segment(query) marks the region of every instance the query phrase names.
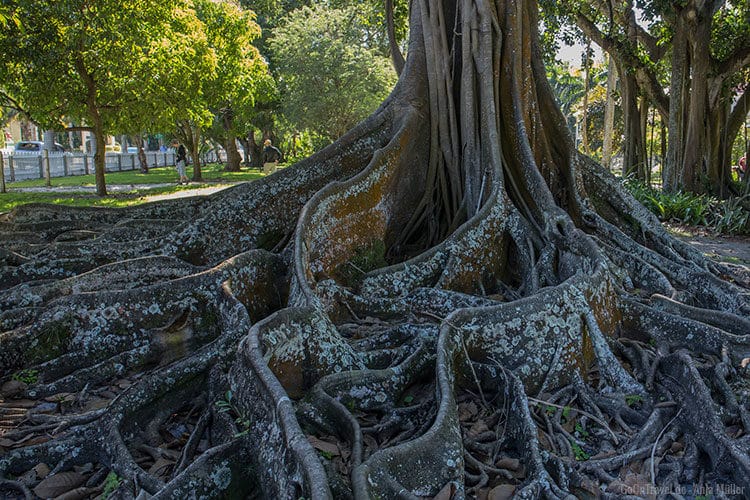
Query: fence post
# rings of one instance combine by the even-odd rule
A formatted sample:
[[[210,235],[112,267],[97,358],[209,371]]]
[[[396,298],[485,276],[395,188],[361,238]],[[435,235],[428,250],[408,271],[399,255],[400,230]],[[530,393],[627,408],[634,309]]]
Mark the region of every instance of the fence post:
[[[51,185],[50,159],[49,154],[49,150],[43,150],[44,166],[44,174],[45,182],[46,186],[50,187]]]
[[[135,159],[137,155],[136,154],[132,154],[131,157],[131,170],[135,170],[136,168]]]
[[[40,179],[44,179],[44,175],[43,158],[43,152],[38,158],[39,180]]]
[[[84,170],[85,175],[88,175],[89,173],[88,158],[88,154],[87,156],[84,152],[83,158]]]
[[[4,157],[1,152],[0,155],[0,193],[6,193],[6,187],[4,171]]]
[[[122,171],[122,154],[119,154],[117,155],[118,171]]]
[[[15,172],[13,159],[13,155],[10,155],[8,159],[9,163],[10,179],[11,182],[15,182]]]
[[[68,162],[68,158],[67,155],[63,155],[63,166],[64,176],[68,176],[69,174]]]

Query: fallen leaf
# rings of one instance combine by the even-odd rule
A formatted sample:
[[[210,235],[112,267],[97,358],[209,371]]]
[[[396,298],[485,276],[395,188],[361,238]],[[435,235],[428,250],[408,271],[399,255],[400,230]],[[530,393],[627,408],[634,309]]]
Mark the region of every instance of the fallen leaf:
[[[163,458],[159,458],[149,469],[148,472],[153,475],[160,477],[167,477],[169,473],[168,472],[170,467],[174,465],[174,461]]]
[[[503,484],[495,487],[491,490],[488,495],[488,500],[506,500],[512,498],[513,494],[516,489],[514,485],[507,484]]]
[[[81,485],[85,480],[84,476],[76,472],[61,472],[46,478],[33,490],[36,495],[43,498],[57,497],[74,489]]]
[[[449,500],[453,497],[455,486],[453,482],[448,482],[438,493],[438,494],[433,497],[433,500]]]
[[[38,402],[33,400],[25,399],[19,399],[11,401],[0,403],[0,407],[10,409],[26,409],[34,407]]]
[[[45,401],[56,403],[69,403],[74,401],[77,395],[65,392],[61,392],[44,398]]]
[[[10,448],[16,445],[16,442],[12,440],[5,438],[0,438],[0,447],[9,448]]]
[[[746,368],[749,364],[750,366],[750,356],[749,358],[745,358],[741,361],[740,365],[742,368]]]
[[[467,435],[471,438],[475,438],[481,434],[489,430],[485,422],[480,420],[473,424],[470,428]]]
[[[335,444],[321,440],[314,436],[307,436],[308,440],[312,446],[318,450],[323,452],[328,453],[333,456],[339,456],[340,452],[338,446]]]
[[[23,393],[28,387],[26,383],[16,380],[11,380],[1,385],[0,392],[7,397],[11,398]]]
[[[458,410],[459,420],[463,421],[471,419],[478,414],[478,410],[477,405],[472,401],[458,404]]]
[[[75,466],[73,467],[74,471],[83,474],[91,472],[93,469],[93,463],[89,462],[90,463],[87,463],[82,466]]]
[[[32,469],[35,471],[37,479],[43,479],[47,477],[50,472],[50,469],[48,465],[44,463],[39,463]]]
[[[97,492],[98,489],[81,486],[56,497],[54,500],[81,500],[88,497]]]
[[[495,464],[496,468],[504,469],[514,471],[518,471],[520,468],[520,462],[517,458],[504,457],[497,460]]]

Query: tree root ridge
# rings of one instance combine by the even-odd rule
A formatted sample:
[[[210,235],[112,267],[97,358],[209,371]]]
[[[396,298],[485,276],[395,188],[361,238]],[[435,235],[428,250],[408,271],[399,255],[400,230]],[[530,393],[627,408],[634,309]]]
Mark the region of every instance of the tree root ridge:
[[[575,152],[543,76],[533,1],[413,1],[409,56],[397,88],[378,111],[335,144],[303,162],[267,178],[209,196],[114,211],[28,206],[0,216],[0,452],[0,495],[33,494],[45,475],[80,474],[82,498],[99,496],[110,471],[122,480],[115,493],[121,498],[252,497],[295,498],[643,498],[655,489],[675,494],[689,485],[733,487],[738,499],[750,493],[750,371],[750,294],[742,278],[671,237],[606,171]]]

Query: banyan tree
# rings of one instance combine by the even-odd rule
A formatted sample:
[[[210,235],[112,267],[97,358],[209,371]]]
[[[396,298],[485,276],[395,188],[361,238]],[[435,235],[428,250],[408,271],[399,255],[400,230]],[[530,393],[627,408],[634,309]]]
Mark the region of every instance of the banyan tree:
[[[84,209],[25,204],[2,217],[1,364],[3,377],[1,491],[38,494],[57,475],[95,493],[109,473],[121,497],[406,498],[460,498],[512,492],[520,498],[596,497],[680,491],[697,484],[729,496],[750,492],[749,285],[740,268],[716,263],[669,235],[603,168],[575,150],[545,77],[538,38],[536,2],[520,0],[412,0],[407,57],[396,88],[375,113],[328,148],[269,177],[205,197],[166,201],[125,209]]]

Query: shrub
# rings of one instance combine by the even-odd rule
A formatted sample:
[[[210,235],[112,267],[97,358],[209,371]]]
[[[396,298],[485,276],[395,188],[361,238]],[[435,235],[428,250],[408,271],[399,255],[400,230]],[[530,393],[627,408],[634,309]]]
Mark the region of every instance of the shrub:
[[[676,222],[693,226],[700,226],[708,228],[718,234],[750,234],[750,196],[746,195],[725,200],[720,200],[714,197],[683,192],[671,193],[665,193],[631,178],[624,180],[625,186],[634,197],[662,221]]]

